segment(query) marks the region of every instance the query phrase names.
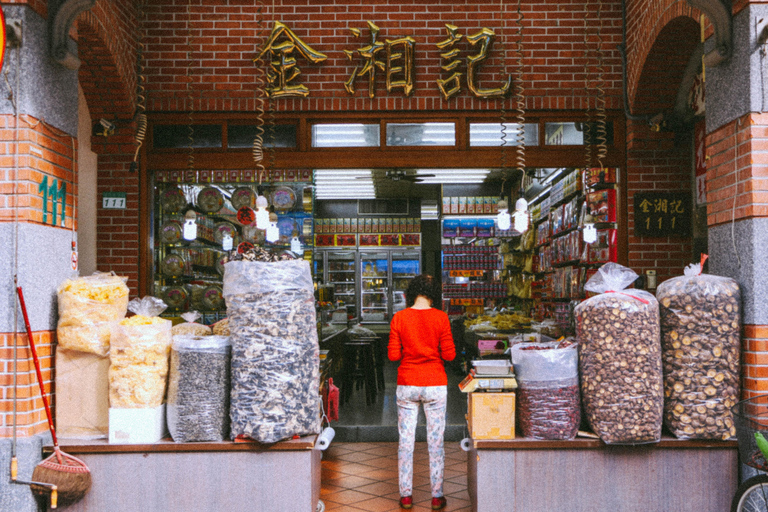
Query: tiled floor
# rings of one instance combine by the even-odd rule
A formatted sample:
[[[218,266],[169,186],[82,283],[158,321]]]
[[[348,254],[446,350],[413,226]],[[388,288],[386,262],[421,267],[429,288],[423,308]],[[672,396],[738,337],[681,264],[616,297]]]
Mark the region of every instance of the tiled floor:
[[[397,443],[383,442],[359,443],[334,443],[323,454],[322,464],[321,497],[326,511],[373,512],[399,511],[398,471],[397,466]],[[466,512],[471,511],[467,485],[467,453],[462,451],[458,443],[445,442],[446,455],[444,492],[448,502],[445,511]],[[431,511],[431,499],[427,444],[417,442],[414,453],[414,505],[411,510],[415,512]]]

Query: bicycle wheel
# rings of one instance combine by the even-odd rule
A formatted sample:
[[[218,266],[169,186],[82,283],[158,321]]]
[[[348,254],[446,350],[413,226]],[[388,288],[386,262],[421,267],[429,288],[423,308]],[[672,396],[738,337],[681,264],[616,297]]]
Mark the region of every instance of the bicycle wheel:
[[[740,485],[732,501],[731,512],[768,512],[768,475],[762,474],[757,476],[750,478]]]

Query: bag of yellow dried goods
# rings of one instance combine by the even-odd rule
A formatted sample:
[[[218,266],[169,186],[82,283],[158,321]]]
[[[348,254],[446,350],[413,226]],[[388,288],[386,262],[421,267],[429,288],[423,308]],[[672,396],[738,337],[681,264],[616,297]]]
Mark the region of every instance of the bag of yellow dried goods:
[[[110,324],[124,318],[127,310],[129,290],[126,284],[126,278],[109,273],[97,273],[90,276],[80,277],[65,280],[58,288],[58,303],[59,317],[57,327],[57,339],[60,347],[104,356],[109,352],[110,342]]]
[[[172,321],[157,316],[167,307],[163,301],[154,297],[132,300],[128,307],[135,315],[112,325],[109,378],[110,394],[110,408],[150,408],[160,406],[164,401],[168,371],[168,360],[172,337]]]
[[[196,311],[189,311],[180,315],[185,321],[182,323],[177,324],[172,327],[172,333],[174,336],[178,335],[201,336],[212,335],[212,327],[196,322],[202,315]]]

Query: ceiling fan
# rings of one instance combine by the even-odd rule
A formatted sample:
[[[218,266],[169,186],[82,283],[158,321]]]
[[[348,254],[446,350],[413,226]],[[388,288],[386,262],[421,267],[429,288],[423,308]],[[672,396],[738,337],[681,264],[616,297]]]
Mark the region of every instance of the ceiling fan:
[[[410,170],[402,169],[387,169],[383,170],[373,170],[373,179],[387,179],[394,182],[403,181],[414,183],[419,183],[425,178],[434,177],[434,174],[417,174],[415,169]],[[356,178],[359,179],[368,179],[366,178]]]

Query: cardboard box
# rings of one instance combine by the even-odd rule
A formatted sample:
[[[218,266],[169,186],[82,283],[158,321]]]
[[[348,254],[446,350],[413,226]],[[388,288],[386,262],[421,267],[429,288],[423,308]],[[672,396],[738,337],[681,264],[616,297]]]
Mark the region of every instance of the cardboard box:
[[[82,439],[90,440],[107,438],[109,429],[109,390],[108,373],[110,362],[109,358],[78,351],[56,348],[56,375],[55,379],[56,397],[56,430],[59,438]]]
[[[487,392],[468,393],[468,411],[467,415],[469,434],[472,439],[515,439],[515,392],[507,392],[493,393]]]
[[[167,433],[166,422],[165,403],[155,408],[109,408],[109,444],[142,444],[159,442]]]

